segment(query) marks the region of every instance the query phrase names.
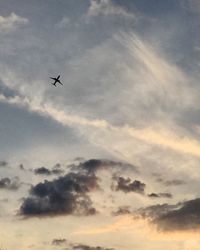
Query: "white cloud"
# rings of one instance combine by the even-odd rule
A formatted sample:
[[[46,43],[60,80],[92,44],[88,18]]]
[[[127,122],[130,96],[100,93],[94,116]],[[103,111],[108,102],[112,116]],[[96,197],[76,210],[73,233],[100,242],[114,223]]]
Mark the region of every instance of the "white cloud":
[[[125,9],[120,6],[115,4],[110,0],[91,0],[90,5],[87,16],[89,17],[101,15],[118,15],[123,16],[128,18],[132,18],[135,16],[131,13],[128,13]]]
[[[12,31],[14,30],[21,25],[24,25],[28,23],[28,19],[17,15],[14,13],[12,13],[8,16],[0,16],[0,31],[1,31],[7,32]]]

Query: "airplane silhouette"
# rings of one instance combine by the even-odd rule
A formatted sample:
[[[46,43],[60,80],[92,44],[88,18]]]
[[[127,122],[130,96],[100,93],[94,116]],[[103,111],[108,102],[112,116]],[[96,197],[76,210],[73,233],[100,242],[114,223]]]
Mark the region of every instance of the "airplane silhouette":
[[[60,82],[59,77],[60,79],[60,75],[59,74],[57,78],[49,77],[55,81],[55,82],[51,84],[54,85],[56,88],[56,83],[61,83],[59,84],[64,85]]]

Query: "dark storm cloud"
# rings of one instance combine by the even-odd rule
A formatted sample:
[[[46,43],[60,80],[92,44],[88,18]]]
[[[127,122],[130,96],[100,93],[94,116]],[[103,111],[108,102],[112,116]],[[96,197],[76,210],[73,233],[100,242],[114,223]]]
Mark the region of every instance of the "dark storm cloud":
[[[4,178],[0,179],[0,189],[16,190],[21,186],[20,181],[19,183],[19,178],[16,177],[12,179],[8,178]]]
[[[67,241],[66,239],[53,239],[52,244],[52,245],[59,246],[64,245],[68,242]]]
[[[172,198],[172,194],[168,193],[151,193],[147,195],[149,196],[147,197],[156,198]]]
[[[126,193],[129,192],[133,192],[144,193],[144,190],[146,186],[145,184],[137,180],[132,181],[130,178],[118,177],[115,176],[113,179],[116,181],[116,185],[114,187],[115,190],[118,191],[120,190]]]
[[[76,173],[70,173],[62,177],[61,177],[52,181],[46,181],[37,185],[32,187],[30,191],[30,196],[24,199],[23,203],[20,209],[20,214],[27,216],[49,216],[65,214],[86,215],[92,215],[96,213],[96,209],[92,207],[92,202],[88,194],[90,192],[99,188],[98,182],[98,178],[94,175],[87,175]]]
[[[131,164],[127,163],[113,161],[100,159],[91,159],[89,160],[79,164],[77,168],[81,170],[86,171],[89,173],[96,173],[96,171],[103,169],[113,168],[117,170],[117,168],[124,169],[129,169],[133,171],[138,172],[135,166]]]
[[[188,230],[199,230],[200,228],[200,198],[196,198],[198,199],[195,199],[176,204],[177,205],[169,205],[167,204],[157,205],[145,208],[140,210],[140,215],[141,215],[146,218],[149,218],[151,222],[157,226],[158,230],[165,231],[170,231],[181,230],[179,231]]]

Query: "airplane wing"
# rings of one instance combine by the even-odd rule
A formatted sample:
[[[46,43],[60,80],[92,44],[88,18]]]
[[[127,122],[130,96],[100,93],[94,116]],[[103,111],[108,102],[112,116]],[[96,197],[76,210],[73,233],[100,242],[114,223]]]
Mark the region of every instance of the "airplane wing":
[[[60,75],[58,75],[57,80],[60,78]]]
[[[63,84],[59,81],[61,80],[56,81],[61,84],[62,86]]]
[[[58,79],[55,78],[49,77],[55,81]]]

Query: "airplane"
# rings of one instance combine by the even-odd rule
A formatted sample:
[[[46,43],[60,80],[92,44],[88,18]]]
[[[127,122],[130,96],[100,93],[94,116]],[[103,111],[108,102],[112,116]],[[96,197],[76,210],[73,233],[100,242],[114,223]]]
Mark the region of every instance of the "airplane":
[[[57,82],[61,84],[62,85],[64,85],[60,82],[59,77],[60,79],[60,75],[59,74],[57,78],[49,77],[55,81],[55,82],[51,84],[54,85],[56,88],[56,84]]]

